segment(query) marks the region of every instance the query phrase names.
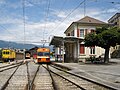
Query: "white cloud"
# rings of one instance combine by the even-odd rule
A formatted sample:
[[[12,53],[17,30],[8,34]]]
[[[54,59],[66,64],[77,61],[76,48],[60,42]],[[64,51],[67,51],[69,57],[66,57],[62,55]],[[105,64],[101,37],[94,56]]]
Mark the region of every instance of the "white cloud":
[[[0,0],[0,5],[5,4],[5,0]]]
[[[26,41],[37,42],[41,42],[41,41],[43,38],[43,31],[45,35],[44,36],[46,40],[49,40],[49,36],[50,37],[54,35],[64,36],[64,32],[71,23],[80,19],[84,17],[83,10],[83,8],[80,9],[79,9],[75,11],[67,18],[66,17],[70,12],[70,10],[68,11],[65,10],[60,12],[53,10],[52,9],[50,13],[51,17],[52,15],[56,17],[56,19],[48,21],[47,22],[42,20],[37,22],[29,21],[29,19],[26,15],[26,21],[27,23],[25,25],[25,39],[26,43],[30,43]],[[0,24],[12,24],[12,27],[8,28],[8,31],[12,33],[11,34],[7,32],[1,33],[0,32],[0,36],[1,38],[1,39],[5,40],[18,41],[24,41],[24,34],[23,19],[21,18],[17,18],[16,16],[16,18],[12,16],[10,16],[6,18],[0,18]],[[110,18],[107,14],[116,12],[116,10],[112,8],[108,9],[108,11],[106,11],[110,13],[106,13],[106,12],[101,9],[97,8],[91,8],[87,9],[87,12],[90,12],[85,14],[88,16],[90,16],[97,19],[102,20],[106,22],[108,18]],[[4,35],[7,37],[3,38],[1,36]]]
[[[52,14],[58,17],[59,18],[65,18],[66,16],[66,15],[65,11],[60,11],[60,12],[57,10],[55,10],[55,12],[54,10]]]

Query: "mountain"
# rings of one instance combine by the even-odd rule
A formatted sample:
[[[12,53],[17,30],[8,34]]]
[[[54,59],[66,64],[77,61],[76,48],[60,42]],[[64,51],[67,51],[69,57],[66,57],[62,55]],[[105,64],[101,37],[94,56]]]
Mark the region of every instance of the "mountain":
[[[42,45],[38,45],[30,44],[24,44],[13,42],[6,41],[0,40],[0,48],[10,48],[23,49],[30,49],[36,46],[37,47],[42,47]],[[52,47],[50,46],[46,46],[49,47],[52,51]]]

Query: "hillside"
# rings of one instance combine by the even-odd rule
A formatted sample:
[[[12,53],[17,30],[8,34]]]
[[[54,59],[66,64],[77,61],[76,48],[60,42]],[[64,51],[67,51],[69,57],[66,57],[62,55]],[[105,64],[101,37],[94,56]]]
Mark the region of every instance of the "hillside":
[[[30,49],[36,46],[38,47],[42,47],[42,45],[38,45],[30,44],[25,44],[25,45],[20,43],[12,42],[11,42],[0,40],[0,48],[11,48],[24,49]],[[52,47],[50,46],[51,47],[47,46],[48,47],[52,50]]]

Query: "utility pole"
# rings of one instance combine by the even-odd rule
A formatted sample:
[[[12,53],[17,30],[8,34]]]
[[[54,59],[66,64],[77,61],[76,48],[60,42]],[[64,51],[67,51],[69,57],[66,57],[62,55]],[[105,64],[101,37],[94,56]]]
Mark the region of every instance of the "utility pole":
[[[25,0],[22,0],[23,12],[23,24],[24,34],[23,32],[24,36],[24,48],[25,46]],[[24,60],[25,58],[25,48],[24,50]]]
[[[43,48],[46,42],[46,40],[41,40],[42,44],[43,42]]]
[[[86,14],[86,0],[84,0],[84,18]]]

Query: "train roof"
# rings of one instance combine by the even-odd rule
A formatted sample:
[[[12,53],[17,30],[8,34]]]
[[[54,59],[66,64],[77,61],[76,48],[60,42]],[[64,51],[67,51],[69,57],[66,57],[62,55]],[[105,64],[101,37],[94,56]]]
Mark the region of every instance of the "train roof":
[[[30,51],[25,51],[25,53],[30,53]]]

